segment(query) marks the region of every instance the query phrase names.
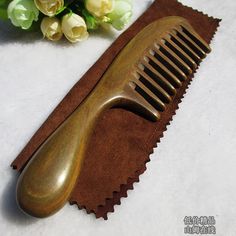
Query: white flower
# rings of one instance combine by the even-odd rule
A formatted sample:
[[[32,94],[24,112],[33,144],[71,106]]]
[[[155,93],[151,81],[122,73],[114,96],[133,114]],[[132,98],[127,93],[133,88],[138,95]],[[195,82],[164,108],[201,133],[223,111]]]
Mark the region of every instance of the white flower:
[[[35,4],[39,10],[43,13],[48,16],[54,16],[58,10],[59,11],[64,5],[64,0],[34,0]]]
[[[39,11],[38,10],[34,4],[33,0],[14,0],[8,5],[7,14],[8,12],[8,17],[11,20],[12,24],[23,29],[29,29],[33,22],[38,20]]]
[[[62,31],[67,39],[71,42],[73,43],[87,39],[88,35],[86,23],[82,17],[74,13],[69,13],[62,17]]]
[[[85,5],[88,11],[93,15],[97,17],[102,17],[111,12],[112,12],[114,5],[114,0],[85,0]]]
[[[114,9],[109,15],[108,13],[108,18],[110,19],[112,26],[118,30],[122,30],[127,23],[129,23],[130,20],[132,15],[132,0],[116,0],[115,3]]]
[[[60,40],[63,35],[61,28],[61,25],[59,20],[55,17],[44,17],[41,23],[41,25],[40,27],[42,32],[45,37],[52,41],[56,41]]]

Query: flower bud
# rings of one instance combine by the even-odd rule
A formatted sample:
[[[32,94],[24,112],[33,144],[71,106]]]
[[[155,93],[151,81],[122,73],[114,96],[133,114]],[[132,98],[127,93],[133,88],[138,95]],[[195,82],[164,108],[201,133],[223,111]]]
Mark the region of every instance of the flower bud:
[[[88,35],[86,23],[82,17],[74,13],[69,13],[62,17],[62,31],[67,39],[71,42],[73,43],[87,39]]]
[[[34,0],[35,4],[40,11],[44,14],[51,17],[52,16],[54,16],[64,5],[64,0]]]
[[[13,0],[8,6],[7,12],[9,20],[10,19],[12,23],[12,24],[23,29],[29,29],[34,21],[37,21],[38,19],[39,12],[34,3],[33,0]]]
[[[41,25],[40,27],[43,34],[46,38],[52,41],[56,41],[60,40],[63,34],[61,28],[60,21],[55,17],[44,17],[41,23]]]
[[[109,13],[113,10],[114,2],[114,0],[85,0],[85,5],[88,11],[93,15],[97,17],[102,17]]]
[[[113,27],[118,30],[122,30],[127,23],[129,22],[132,15],[132,5],[131,0],[116,0],[115,3],[114,9],[108,16]]]

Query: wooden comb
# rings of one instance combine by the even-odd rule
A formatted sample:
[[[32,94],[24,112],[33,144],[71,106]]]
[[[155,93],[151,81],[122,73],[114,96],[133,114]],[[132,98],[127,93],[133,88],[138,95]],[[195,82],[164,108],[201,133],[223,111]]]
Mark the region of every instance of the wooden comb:
[[[141,114],[151,120],[156,121],[161,118],[161,113],[165,110],[167,105],[172,101],[176,93],[177,89],[181,87],[182,83],[197,67],[199,63],[206,55],[210,50],[209,46],[194,30],[184,18],[174,16],[161,19],[152,23],[146,27],[131,40],[115,59],[96,86],[89,95],[77,109],[67,119],[42,145],[33,156],[23,171],[18,181],[17,188],[17,201],[22,210],[31,215],[37,217],[46,217],[58,211],[66,202],[69,198],[79,176],[87,145],[97,120],[104,110],[109,109],[115,106],[122,106]]]

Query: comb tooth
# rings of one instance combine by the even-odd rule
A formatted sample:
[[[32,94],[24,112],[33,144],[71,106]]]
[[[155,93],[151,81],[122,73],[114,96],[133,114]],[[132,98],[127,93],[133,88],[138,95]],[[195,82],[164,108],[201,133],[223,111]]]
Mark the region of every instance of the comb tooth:
[[[166,45],[179,56],[194,70],[197,68],[197,65],[195,61],[186,53],[176,44],[171,40],[168,38],[166,38],[165,41],[166,41]]]
[[[139,92],[139,94],[145,98],[153,107],[160,111],[164,111],[165,109],[166,108],[164,103],[149,89],[136,77],[135,81],[133,81],[136,86],[135,90]]]
[[[186,74],[174,63],[166,56],[159,50],[155,47],[152,49],[155,51],[155,55],[154,56],[161,61],[162,61],[163,65],[164,63],[166,67],[174,74],[180,79],[182,80],[186,80],[187,78]]]
[[[179,68],[181,68],[182,71],[184,71],[184,73],[188,75],[192,73],[192,71],[190,67],[173,51],[169,48],[162,42],[160,42],[160,52],[161,50],[163,54],[164,54],[171,60],[176,64],[177,64]]]
[[[151,90],[152,90],[152,92],[158,96],[163,102],[168,103],[172,100],[168,93],[160,86],[156,83],[142,70],[138,69],[137,72],[141,77],[139,79],[143,84]]]
[[[176,93],[176,91],[173,85],[166,79],[156,70],[148,63],[145,61],[142,62],[145,67],[144,70],[144,72],[150,76],[150,78],[151,78],[164,89],[171,95],[175,95]]]
[[[199,63],[201,61],[201,57],[191,48],[190,47],[187,43],[180,38],[179,35],[176,34],[172,32],[170,33],[171,37],[171,40],[175,42],[175,44],[176,44],[183,50],[191,57],[197,62]]]
[[[166,74],[164,75],[166,76],[162,75],[169,80],[171,80],[172,84],[177,87],[180,87],[182,84],[180,80],[167,68],[159,61],[153,56],[152,55],[148,55],[149,60],[150,58],[149,64],[154,67],[154,68],[158,70],[158,69],[162,71],[163,72],[160,72]]]
[[[192,48],[201,58],[205,58],[206,56],[206,52],[196,43],[184,32],[183,31],[181,27],[180,28],[179,30],[177,27],[176,32],[177,30],[177,35]]]
[[[136,106],[138,110],[142,112],[145,116],[149,117],[151,120],[156,121],[160,119],[160,114],[137,90],[137,87],[135,83],[131,81],[126,88],[127,90],[127,95],[126,95],[129,101],[131,101],[132,105],[134,105],[130,107],[134,107]]]
[[[182,31],[187,35],[197,44],[198,44],[198,46],[202,48],[206,53],[210,53],[211,51],[211,49],[207,43],[198,35],[193,31],[192,30],[188,30],[185,26],[181,25]]]

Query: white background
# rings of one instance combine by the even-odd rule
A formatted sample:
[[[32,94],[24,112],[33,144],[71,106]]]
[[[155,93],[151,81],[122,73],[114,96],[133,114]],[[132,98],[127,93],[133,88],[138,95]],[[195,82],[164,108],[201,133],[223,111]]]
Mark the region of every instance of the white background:
[[[38,220],[23,215],[17,208],[14,197],[16,174],[9,166],[12,161],[66,93],[115,39],[119,34],[105,32],[93,35],[84,43],[73,45],[64,42],[57,44],[48,42],[35,35],[28,36],[8,29],[6,25],[0,22],[0,196],[0,235],[132,235],[138,236],[145,235],[183,236],[184,225],[183,220],[185,216],[215,216],[216,221],[217,235],[226,236],[236,236],[236,93],[236,1],[232,0],[180,0],[185,4],[191,6],[223,20],[219,29],[212,43],[212,52],[202,64],[172,123],[159,146],[151,157],[152,161],[147,164],[148,169],[141,177],[141,182],[135,185],[135,189],[128,192],[129,197],[122,200],[121,206],[115,206],[115,213],[109,213],[109,220],[95,219],[94,215],[89,215],[68,204],[58,213],[50,218]],[[150,0],[135,0],[134,5],[134,14],[133,21],[151,4]]]

